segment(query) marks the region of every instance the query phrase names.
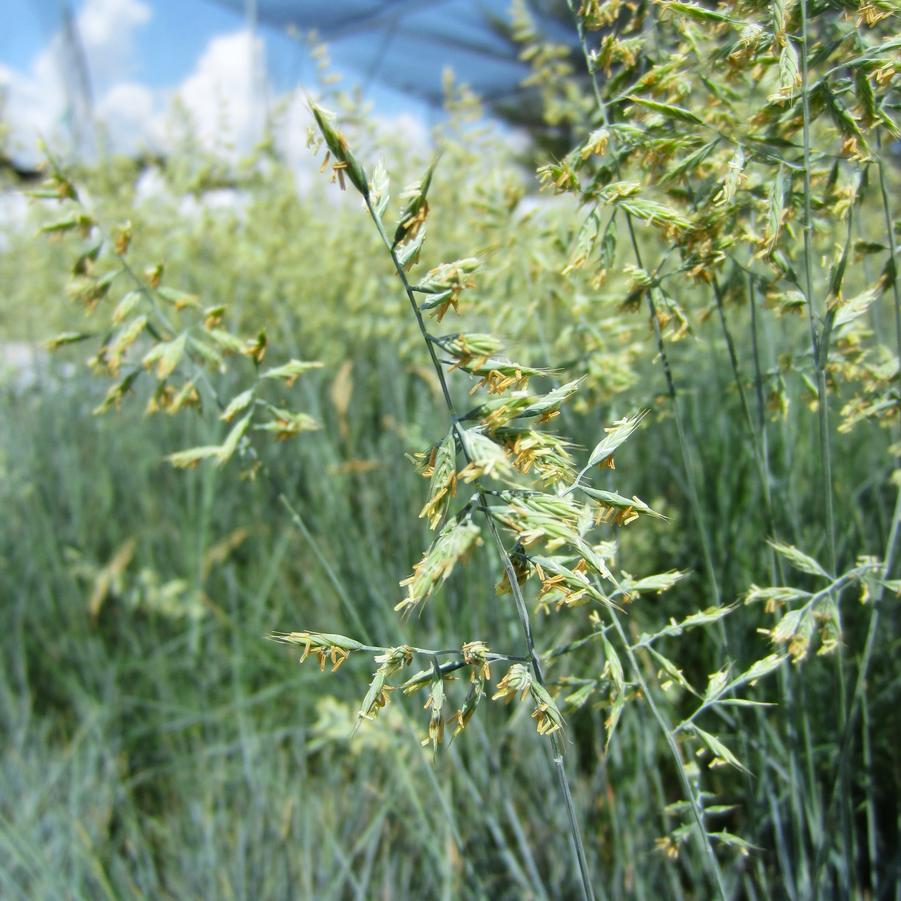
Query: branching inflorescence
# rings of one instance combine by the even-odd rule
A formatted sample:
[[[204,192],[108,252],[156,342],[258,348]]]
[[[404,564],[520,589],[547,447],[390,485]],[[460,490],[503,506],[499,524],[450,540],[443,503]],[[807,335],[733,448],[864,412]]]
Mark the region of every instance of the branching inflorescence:
[[[190,469],[207,460],[221,467],[235,457],[243,458],[251,476],[261,466],[258,456],[250,451],[249,437],[255,433],[270,434],[280,441],[320,427],[307,413],[292,411],[275,386],[290,389],[304,372],[322,367],[320,362],[292,359],[278,366],[263,367],[269,348],[265,330],[242,339],[225,326],[226,305],[204,306],[198,296],[165,283],[162,263],[138,272],[129,259],[132,227],[128,221],[108,230],[87,207],[68,176],[51,160],[52,172],[34,197],[63,203],[65,215],[42,228],[48,234],[81,233],[87,244],[73,265],[69,294],[91,316],[101,302],[118,297],[112,309],[94,317],[94,330],[62,333],[47,341],[49,350],[93,340],[99,346],[87,363],[93,372],[114,380],[95,412],[99,414],[115,409],[147,379],[154,383],[146,406],[147,414],[164,413],[170,415],[211,404],[228,428],[220,444],[194,447],[172,453],[167,459],[176,468]],[[229,356],[250,360],[251,382],[227,401],[221,399],[209,375],[221,376],[227,371]]]
[[[582,844],[579,822],[564,769],[565,721],[545,678],[546,664],[596,641],[602,647],[605,661],[602,678],[585,681],[570,700],[576,707],[595,695],[606,696],[608,745],[628,701],[644,696],[654,705],[635,653],[647,652],[669,685],[677,684],[696,694],[701,704],[687,720],[673,727],[654,706],[682,775],[691,826],[669,840],[674,848],[695,827],[707,852],[715,885],[724,893],[712,841],[744,847],[738,836],[708,830],[698,788],[688,777],[676,737],[686,736],[716,764],[742,765],[718,737],[698,726],[695,719],[720,705],[732,704],[735,690],[777,669],[784,657],[767,656],[733,679],[720,669],[705,692],[695,692],[676,665],[653,644],[694,627],[720,623],[733,607],[711,607],[633,643],[622,628],[616,612],[643,593],[666,591],[683,575],[675,571],[641,578],[615,573],[616,542],[603,540],[599,530],[623,526],[645,516],[660,517],[645,501],[591,484],[592,471],[614,470],[615,453],[640,425],[645,412],[638,412],[610,426],[580,469],[570,440],[542,429],[579,390],[581,378],[540,393],[530,383],[550,373],[503,357],[503,341],[487,333],[434,334],[427,327],[428,315],[440,322],[451,308],[457,312],[478,264],[475,258],[442,263],[418,282],[409,275],[417,263],[426,233],[428,194],[435,167],[402,195],[404,206],[392,235],[383,220],[389,205],[388,178],[380,166],[370,181],[327,111],[314,104],[312,109],[339,184],[348,179],[361,195],[408,301],[439,383],[450,422],[446,435],[416,457],[421,474],[430,480],[428,498],[420,514],[438,534],[402,585],[408,591],[395,608],[404,613],[419,611],[473,549],[485,540],[496,548],[502,572],[497,594],[511,596],[525,646],[519,656],[493,653],[481,635],[455,652],[408,647],[367,648],[348,638],[305,631],[275,636],[338,666],[353,651],[375,652],[378,667],[358,715],[371,719],[389,702],[391,690],[428,688],[429,729],[424,742],[439,748],[446,718],[455,722],[455,735],[466,726],[485,694],[493,663],[508,665],[490,698],[530,700],[537,731],[552,741],[552,761],[569,815],[585,895],[592,896],[590,870]],[[588,635],[540,654],[525,591],[537,584],[535,603],[540,610],[578,610]],[[469,688],[460,706],[448,717],[442,712],[449,699],[445,683],[462,669],[469,669]],[[465,410],[460,413],[449,376],[456,371],[468,374],[471,385]],[[391,682],[420,655],[432,664],[403,681]]]
[[[627,710],[648,711],[665,743],[683,797],[662,811],[667,825],[657,847],[673,859],[693,835],[714,891],[727,896],[722,850],[752,851],[746,840],[710,822],[731,810],[704,789],[697,759],[748,774],[739,708],[763,703],[739,694],[776,670],[785,681],[813,651],[838,659],[840,754],[826,808],[840,803],[849,820],[844,767],[873,647],[881,595],[901,587],[891,576],[901,503],[896,506],[882,560],[861,556],[840,567],[832,502],[830,403],[843,390],[838,432],[849,432],[862,423],[893,424],[898,417],[898,357],[868,343],[867,316],[891,288],[898,339],[897,237],[881,139],[897,140],[898,39],[886,32],[897,7],[887,0],[842,9],[788,2],[707,6],[673,0],[635,4],[583,2],[572,10],[591,87],[582,92],[565,49],[546,43],[520,7],[515,27],[551,125],[567,124],[580,134],[572,151],[538,170],[544,188],[573,196],[587,211],[571,236],[571,252],[559,275],[564,285],[586,280],[591,292],[627,314],[645,306],[678,432],[684,483],[708,571],[708,599],[694,611],[644,632],[626,627],[622,615],[638,597],[666,592],[686,575],[678,571],[632,576],[618,564],[617,530],[661,513],[613,482],[616,454],[646,418],[642,410],[611,424],[583,461],[561,424],[565,404],[609,392],[597,322],[574,304],[565,334],[577,363],[557,371],[507,358],[504,340],[486,331],[437,331],[469,305],[486,260],[477,253],[417,271],[430,220],[437,160],[402,195],[390,226],[390,178],[381,163],[368,172],[326,110],[311,106],[333,181],[361,195],[432,366],[447,427],[412,459],[429,486],[419,514],[435,535],[391,602],[402,616],[419,615],[482,544],[491,547],[498,574],[494,588],[520,629],[521,647],[495,650],[502,640],[476,634],[458,648],[375,645],[343,635],[309,629],[271,634],[334,671],[352,656],[370,656],[376,666],[356,721],[376,719],[395,691],[424,692],[428,721],[423,744],[437,751],[471,722],[484,699],[528,703],[537,733],[548,740],[585,896],[593,898],[594,870],[563,760],[569,734],[564,715],[590,704],[604,710],[607,751]],[[293,410],[288,388],[317,363],[293,359],[269,368],[266,332],[240,338],[225,327],[227,310],[169,285],[161,265],[143,269],[132,261],[130,224],[104,229],[58,166],[37,195],[61,202],[66,214],[43,230],[84,235],[85,245],[74,264],[70,295],[101,323],[89,332],[66,332],[49,342],[54,347],[97,340],[90,368],[114,380],[97,412],[115,409],[145,381],[152,381],[147,412],[215,408],[222,440],[170,454],[169,463],[180,468],[240,461],[246,473],[266,472],[253,438],[287,439],[319,427],[309,415]],[[668,645],[692,630],[711,628],[726,656],[724,620],[739,607],[725,602],[693,467],[699,444],[684,416],[673,347],[714,311],[722,331],[765,512],[773,584],[750,586],[743,602],[764,605],[770,649],[737,672],[715,662],[703,688],[674,660]],[[767,447],[766,412],[780,420],[799,395],[817,412],[820,494],[826,525],[822,553],[807,554],[777,537],[786,522]],[[768,369],[758,358],[757,308],[762,297],[778,317],[806,313],[806,341]],[[851,694],[844,684],[842,599],[853,586],[870,610],[866,641]],[[737,299],[752,311],[755,416],[729,319]],[[535,613],[568,620],[565,642],[542,641]],[[824,833],[810,831],[817,864],[798,880],[816,883],[828,850]],[[229,367],[250,378],[224,396],[213,382]],[[879,205],[881,232],[864,231],[861,212],[869,201]],[[844,880],[850,886],[853,853],[849,839]],[[549,668],[570,664],[574,672],[548,677]]]

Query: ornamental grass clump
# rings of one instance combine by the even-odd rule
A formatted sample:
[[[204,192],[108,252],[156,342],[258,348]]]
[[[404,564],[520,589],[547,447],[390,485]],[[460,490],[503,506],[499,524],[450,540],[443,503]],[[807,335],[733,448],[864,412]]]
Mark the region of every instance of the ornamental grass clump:
[[[661,3],[572,2],[578,49],[550,44],[519,3],[514,29],[549,131],[570,146],[539,168],[539,183],[557,199],[525,210],[509,158],[493,174],[482,137],[451,142],[394,201],[388,170],[410,163],[404,154],[370,167],[366,139],[349,141],[322,107],[313,104],[314,140],[334,189],[362,198],[369,221],[346,202],[306,230],[317,209],[297,206],[288,237],[271,227],[271,207],[291,212],[294,188],[278,193],[260,172],[256,227],[220,290],[182,290],[179,267],[141,256],[142,223],[97,214],[57,166],[40,192],[65,210],[44,231],[79,243],[68,292],[92,325],[57,336],[52,347],[95,341],[90,367],[112,383],[98,413],[142,395],[148,413],[207,412],[216,436],[193,447],[167,449],[170,464],[263,475],[300,530],[327,585],[297,577],[316,604],[270,637],[341,676],[342,691],[358,684],[352,705],[321,696],[314,745],[357,729],[355,767],[375,746],[421,754],[401,731],[403,696],[418,698],[416,737],[466,803],[491,783],[499,794],[481,808],[493,842],[522,890],[544,896],[543,867],[563,881],[546,887],[553,895],[642,894],[666,887],[673,896],[766,896],[778,882],[792,899],[884,889],[892,874],[873,758],[892,744],[871,725],[890,708],[893,569],[899,525],[898,351],[901,345],[892,146],[898,136],[897,6],[891,5]],[[300,499],[318,498],[329,546],[320,547],[263,458],[318,424],[292,400],[318,367],[302,353],[271,359],[293,335],[342,360],[330,391],[340,448],[324,430],[304,444],[342,454],[367,430],[366,455],[327,464],[329,495],[303,482],[319,462],[311,451],[294,487]],[[279,337],[258,327],[256,302],[237,309],[229,293],[256,265],[254,287],[289,324]],[[454,869],[472,877],[471,848],[452,823],[428,859]],[[399,441],[422,480],[418,492],[373,476]],[[575,865],[566,866],[544,838],[556,811],[565,812]],[[100,607],[133,553],[127,541],[101,572]],[[287,297],[312,283],[328,285],[331,304],[305,293],[292,320]],[[508,756],[506,743],[530,718],[538,737]],[[470,113],[473,98],[453,89],[452,128]],[[559,802],[524,759],[549,766]],[[344,590],[334,560],[357,573],[358,589]],[[208,245],[229,260],[234,235]],[[330,585],[344,610],[322,603]],[[372,609],[387,617],[371,633]]]
[[[694,690],[675,665],[653,644],[692,628],[720,623],[734,607],[709,607],[636,642],[629,638],[618,616],[642,594],[666,592],[683,574],[674,571],[637,579],[616,569],[616,540],[604,540],[599,530],[623,527],[643,516],[663,518],[645,502],[590,484],[595,472],[615,471],[615,455],[641,424],[643,410],[612,424],[578,470],[572,441],[542,429],[580,389],[582,378],[542,390],[532,386],[551,377],[551,372],[503,357],[504,341],[488,333],[433,334],[427,321],[444,319],[450,310],[465,314],[468,291],[476,290],[476,278],[449,280],[448,273],[477,273],[476,257],[438,264],[419,281],[414,274],[427,232],[429,186],[441,175],[434,162],[423,178],[402,193],[403,208],[393,231],[385,222],[390,203],[388,175],[378,166],[378,183],[356,184],[415,320],[438,383],[449,422],[447,433],[414,458],[422,475],[429,479],[428,498],[420,514],[437,534],[409,577],[399,583],[408,591],[395,608],[403,614],[420,613],[452,573],[482,544],[492,547],[503,574],[495,592],[518,622],[523,643],[517,655],[492,652],[490,636],[475,636],[458,650],[432,650],[408,646],[373,648],[378,665],[359,714],[368,720],[389,703],[391,691],[428,688],[429,723],[424,743],[440,749],[448,720],[455,723],[455,736],[467,726],[486,694],[493,700],[530,702],[537,732],[551,741],[551,762],[567,812],[583,895],[594,898],[593,877],[564,761],[567,738],[564,715],[544,672],[549,663],[597,641],[603,650],[604,668],[600,678],[585,681],[571,701],[576,707],[590,700],[607,705],[607,747],[628,702],[645,698],[668,743],[681,781],[688,823],[671,838],[674,849],[691,832],[697,838],[717,893],[726,894],[714,843],[746,848],[739,837],[707,827],[706,799],[694,775],[690,777],[682,745],[711,757],[710,765],[728,764],[741,769],[739,758],[714,734],[695,723],[707,712],[735,702],[734,691],[775,669],[783,658],[771,654],[733,679],[723,667],[704,692]],[[647,652],[666,678],[696,695],[700,704],[686,720],[671,725],[657,706],[636,653]],[[532,608],[548,613],[565,610],[578,617],[585,637],[540,652]],[[329,654],[340,664],[356,640],[304,631],[277,638],[318,650],[321,665]],[[312,112],[330,153],[352,162],[358,179],[365,177],[365,166],[352,155],[332,116],[314,103]],[[469,670],[468,692],[456,703],[451,680],[459,670]],[[431,666],[403,681],[400,674],[419,656]],[[493,663],[506,664],[492,693],[485,690]],[[453,373],[469,377],[464,394],[451,381]]]
[[[545,190],[574,197],[584,211],[563,276],[578,285],[580,277],[627,313],[645,308],[682,457],[682,478],[702,553],[710,596],[722,607],[724,552],[716,549],[716,531],[697,471],[715,429],[707,417],[690,422],[679,363],[686,338],[699,337],[706,318],[716,321],[745,432],[744,451],[754,464],[765,526],[757,540],[766,550],[773,588],[752,587],[746,600],[763,600],[778,622],[761,630],[775,643],[780,659],[801,663],[813,647],[833,659],[838,750],[821,783],[813,774],[810,711],[793,699],[805,686],[781,667],[779,684],[786,703],[787,787],[774,792],[792,797],[789,831],[799,866],[780,856],[780,870],[793,897],[805,897],[826,879],[842,895],[854,890],[862,865],[849,762],[883,594],[890,585],[901,500],[895,504],[884,546],[841,555],[836,507],[835,435],[863,426],[897,428],[901,313],[897,275],[897,223],[888,184],[897,173],[889,148],[897,146],[899,87],[898,3],[810,4],[806,1],[705,5],[667,1],[633,4],[566,1],[576,26],[581,61],[548,42],[523,2],[516,6],[516,34],[544,97],[546,122],[566,124],[577,135],[571,150],[538,170]],[[782,471],[771,452],[772,435],[790,447],[789,405],[799,402],[813,412],[816,449],[811,475],[817,488],[810,498],[824,529],[804,536],[819,550],[812,556],[778,537],[787,533],[802,542],[790,499],[776,486],[797,483],[798,469]],[[846,644],[856,612],[847,602],[847,588],[861,584],[866,613],[856,654],[857,684],[850,690]],[[879,883],[872,795],[861,789],[868,815],[867,879]],[[743,371],[736,331],[745,310],[750,316],[752,382]],[[816,592],[789,586],[785,566],[824,583]],[[830,855],[833,839],[819,817],[839,810],[838,855]],[[587,77],[578,99],[572,86],[580,65]],[[885,295],[888,316],[876,306]],[[726,630],[719,640],[731,652]]]

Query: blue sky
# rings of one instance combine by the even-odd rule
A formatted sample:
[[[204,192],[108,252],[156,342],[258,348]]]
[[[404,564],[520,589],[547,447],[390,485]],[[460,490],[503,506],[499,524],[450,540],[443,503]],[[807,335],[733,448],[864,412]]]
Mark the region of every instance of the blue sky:
[[[104,125],[113,148],[126,151],[165,145],[166,119],[173,100],[178,96],[194,116],[200,135],[211,140],[222,137],[223,112],[229,138],[242,147],[258,136],[262,115],[258,102],[261,92],[269,106],[282,101],[292,110],[286,127],[292,131],[301,128],[299,100],[315,83],[315,67],[304,42],[276,29],[260,28],[251,33],[243,16],[209,0],[79,0],[70,5],[89,74],[91,103],[95,115]],[[35,157],[39,135],[56,145],[73,141],[71,122],[78,119],[81,93],[67,52],[58,0],[4,0],[6,22],[14,25],[0,33],[0,86],[5,96],[5,118],[11,126],[13,152],[20,157]],[[417,100],[375,83],[367,93],[379,117],[400,117],[411,129],[423,132],[427,108]],[[358,76],[335,64],[349,86]]]
[[[55,145],[85,142],[84,134],[73,134],[73,123],[84,120],[84,98],[89,95],[93,111],[115,149],[127,151],[165,145],[167,113],[177,96],[194,116],[200,136],[213,140],[222,133],[223,112],[228,123],[227,136],[240,146],[251,141],[262,123],[261,94],[270,106],[279,102],[292,108],[305,90],[314,89],[316,69],[303,40],[288,35],[283,27],[261,27],[252,32],[238,10],[212,0],[71,0],[69,7],[87,65],[90,92],[80,91],[69,43],[64,42],[61,0],[4,0],[6,29],[0,35],[0,88],[5,96],[5,118],[11,126],[13,151],[18,157],[35,155],[39,134]],[[335,25],[332,59],[348,87],[379,63],[399,81],[437,90],[445,64],[451,63],[463,81],[480,80],[492,86],[498,78],[515,84],[518,71],[515,56],[499,61],[494,51],[505,49],[484,25],[482,10],[488,7],[503,16],[510,0],[396,0],[379,2],[380,30],[346,33],[350,7],[374,0],[295,0],[295,6],[273,0],[267,8],[274,16],[287,10],[328,15]],[[423,133],[430,114],[428,105],[376,78],[367,81],[367,96],[377,116],[404,122],[405,126]],[[455,51],[429,40],[451,30],[459,43]],[[301,124],[292,120],[285,126],[292,131]],[[231,0],[235,7],[244,7],[242,0]]]
[[[242,18],[219,5],[201,0],[145,0],[149,14],[146,23],[140,26],[136,53],[132,61],[133,75],[152,86],[160,87],[177,83],[190,71],[206,44],[214,35],[233,31],[242,26]],[[13,28],[0,35],[0,63],[24,71],[58,31],[60,26],[60,3],[55,0],[3,0],[7,10],[6,21],[14,23]],[[87,3],[82,1],[69,4],[76,17],[85,10]],[[115,15],[117,4],[97,4],[104,7],[111,17]]]

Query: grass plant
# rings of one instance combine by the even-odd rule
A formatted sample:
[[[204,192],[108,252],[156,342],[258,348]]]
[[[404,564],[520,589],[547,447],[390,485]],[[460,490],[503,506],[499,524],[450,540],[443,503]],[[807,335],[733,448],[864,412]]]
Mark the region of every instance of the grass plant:
[[[10,299],[0,325],[6,338],[30,341],[54,332],[60,360],[36,356],[30,384],[13,380],[2,388],[0,578],[3,589],[0,892],[11,897],[651,897],[891,897],[898,883],[897,691],[898,381],[901,317],[897,280],[897,8],[891,4],[598,4],[569,4],[583,53],[572,60],[531,27],[525,4],[514,21],[551,127],[582,136],[570,154],[539,169],[540,195],[463,86],[450,82],[438,161],[374,130],[339,91],[326,95],[342,112],[342,128],[314,103],[312,137],[332,177],[298,191],[273,141],[238,162],[175,144],[155,198],[142,198],[139,171],[126,159],[94,167],[50,161],[34,223],[52,239],[4,235],[0,266]],[[292,666],[264,636],[273,635],[337,675]],[[391,174],[425,173],[392,200]],[[238,202],[214,209],[208,198],[225,184]],[[93,380],[72,369],[89,346]]]

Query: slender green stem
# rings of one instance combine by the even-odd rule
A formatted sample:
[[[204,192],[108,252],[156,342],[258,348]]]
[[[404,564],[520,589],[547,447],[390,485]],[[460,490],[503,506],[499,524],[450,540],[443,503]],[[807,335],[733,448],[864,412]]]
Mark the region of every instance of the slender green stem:
[[[766,422],[766,410],[763,389],[763,381],[760,358],[757,316],[756,285],[754,277],[748,272],[747,277],[747,289],[750,314],[752,353],[754,372],[754,381],[757,410],[756,430],[757,428],[759,450],[765,476],[765,487],[767,494],[770,494],[772,477],[769,461],[769,451],[768,432]],[[781,559],[772,546],[768,545],[771,573],[774,584],[784,584],[784,573]],[[772,509],[772,500],[769,505]]]
[[[705,521],[702,510],[679,400],[652,292],[646,291],[649,314],[668,392],[671,399],[690,504],[699,534],[706,573],[716,605],[722,606],[722,596]],[[704,856],[721,898],[725,900],[726,894],[721,871],[704,825],[702,804],[689,782],[679,748],[668,725],[647,688],[636,659],[614,609],[610,608],[610,613],[644,693],[654,717],[664,734],[666,741],[677,767],[678,773],[691,808]],[[582,21],[572,0],[567,0],[567,5],[575,21],[580,45],[590,77],[596,102],[605,126],[610,126],[608,111],[599,87],[596,73],[592,64]],[[638,266],[644,268],[640,249],[631,216],[626,212],[626,223],[632,249]],[[725,630],[720,622],[720,635],[725,645],[726,639]]]
[[[366,206],[393,264],[416,319],[422,339],[426,345],[452,422],[452,427],[458,439],[465,459],[471,461],[443,367],[435,352],[434,343],[427,329],[407,276],[385,231],[380,217],[367,196]],[[501,537],[488,505],[485,491],[477,478],[475,482],[478,508],[484,513],[487,525],[498,551],[513,597],[534,677],[539,684],[545,685],[540,659],[535,647],[528,609],[518,581],[513,563]],[[564,748],[560,738],[555,733],[551,737],[553,747],[552,766],[565,805],[583,893],[587,901],[594,901],[594,891],[577,814],[564,764]]]
[[[856,721],[864,702],[866,693],[866,679],[872,659],[878,633],[879,613],[884,593],[884,586],[880,584],[876,594],[872,599],[867,633],[852,697],[850,710],[844,726],[838,752],[839,770],[833,781],[825,816],[829,817],[841,794],[845,789],[842,773],[847,771],[847,763],[850,753]],[[894,567],[899,535],[901,528],[901,489],[897,493],[890,533],[887,542],[882,572],[883,578],[889,578]],[[814,885],[818,884],[818,878],[825,861],[827,850],[824,836],[817,850],[814,872]]]
[[[824,497],[829,571],[833,573],[837,572],[837,562],[831,448],[829,432],[828,399],[825,370],[828,351],[828,340],[825,323],[818,334],[813,287],[813,237],[814,227],[812,209],[811,162],[811,120],[809,90],[809,25],[807,0],[800,0],[801,24],[801,68],[804,210],[803,234],[804,252],[804,284],[812,353],[816,377],[818,430],[823,499]],[[841,819],[845,861],[843,876],[848,887],[853,876],[854,864],[854,834],[844,756],[838,759],[839,779],[842,789]],[[844,730],[847,724],[847,700],[843,653],[840,646],[836,653],[836,667],[838,683],[838,716],[840,728]],[[813,884],[817,886],[816,875]]]
[[[826,348],[821,346],[821,336],[817,330],[817,312],[814,307],[813,274],[813,237],[814,227],[812,209],[810,114],[808,58],[808,21],[807,0],[801,0],[801,48],[802,110],[804,209],[803,233],[804,253],[804,285],[812,354],[815,366],[818,407],[819,438],[824,500],[826,511],[826,525],[829,569],[832,573],[837,571],[832,481],[831,450],[828,427],[828,399],[825,380]]]
[[[724,901],[728,898],[720,867],[705,827],[703,806],[700,797],[689,780],[680,748],[674,737],[674,732],[660,710],[641,670],[640,665],[627,637],[615,608],[609,607],[608,612],[625,651],[636,680],[641,688],[643,697],[647,701],[649,708],[661,731],[676,765],[678,776],[690,808],[696,828],[699,844],[715,883],[718,897]]]
[[[657,313],[655,302],[650,289],[646,294],[649,315],[665,379],[668,394],[671,399],[690,506],[699,534],[705,571],[716,606],[722,606],[722,596],[713,556],[710,539],[702,509],[685,426],[677,392]],[[565,0],[575,22],[580,46],[590,78],[595,99],[605,127],[610,125],[609,113],[598,83],[597,74],[592,63],[582,20],[572,0]],[[644,267],[631,215],[626,213],[626,225],[636,262],[640,269]],[[720,624],[721,639],[726,642],[725,631]],[[617,162],[616,170],[619,175],[619,166]],[[611,144],[616,143],[611,136]]]
[[[749,402],[741,374],[734,340],[726,318],[723,295],[718,279],[713,277],[713,286],[721,328],[726,342],[734,382],[738,392],[746,426],[752,447],[752,454],[754,458],[764,504],[764,515],[767,531],[771,536],[775,536],[775,525],[770,484],[771,478],[760,437],[755,429]],[[770,548],[771,558],[778,564],[778,555]],[[753,312],[753,295],[751,301]]]
[[[803,765],[799,761],[798,722],[803,736],[810,733],[810,717],[806,705],[799,704],[793,685],[795,672],[780,666],[778,677],[782,696],[790,713],[786,720],[786,729],[788,736],[788,761],[791,798],[789,813],[793,838],[798,849],[804,846],[804,818],[798,802],[799,789],[802,784],[799,772]],[[763,388],[763,372],[760,360],[760,346],[757,317],[757,279],[752,272],[743,269],[748,283],[748,304],[751,316],[751,351],[754,364],[754,385],[757,409],[757,430],[759,434],[760,449],[769,488],[771,474],[769,459],[769,444]],[[809,879],[806,855],[798,854],[797,872],[791,864],[791,855],[784,853],[781,822],[778,817],[772,789],[766,788],[774,825],[779,836],[779,859],[785,879],[786,889],[792,899],[805,894]],[[774,585],[785,585],[785,575],[781,556],[768,544],[771,577]],[[762,775],[768,779],[770,773],[766,769]]]
[[[881,157],[877,163],[881,196],[886,232],[886,239],[889,245],[889,255],[892,287],[894,302],[894,318],[896,338],[896,352],[900,363],[901,361],[901,291],[898,284],[898,262],[897,258],[898,248],[895,242],[893,215],[886,182],[883,162]]]
[[[283,490],[273,483],[279,502],[285,509],[292,523],[304,537],[318,562],[325,572],[345,610],[353,621],[355,628],[361,636],[366,636],[368,632],[356,608],[337,576],[333,568],[310,531],[305,521],[293,505]],[[267,466],[264,473],[268,480],[273,480]]]
[[[876,820],[874,789],[874,776],[871,745],[870,740],[870,726],[869,707],[865,694],[861,702],[861,738],[864,779],[865,811],[867,830],[867,848],[869,868],[869,879],[874,897],[880,897],[880,884],[878,860],[878,826]]]
[[[527,846],[520,841],[520,835],[516,834],[527,873],[523,869],[512,849],[509,845],[500,824],[493,814],[490,806],[484,804],[484,800],[478,786],[475,785],[465,763],[460,757],[456,747],[452,746],[449,751],[454,762],[454,768],[469,796],[471,802],[482,811],[486,826],[495,844],[511,875],[519,885],[522,891],[527,892],[531,891],[537,893],[538,897],[547,901],[547,896]],[[513,816],[510,823],[518,828],[518,823]]]

